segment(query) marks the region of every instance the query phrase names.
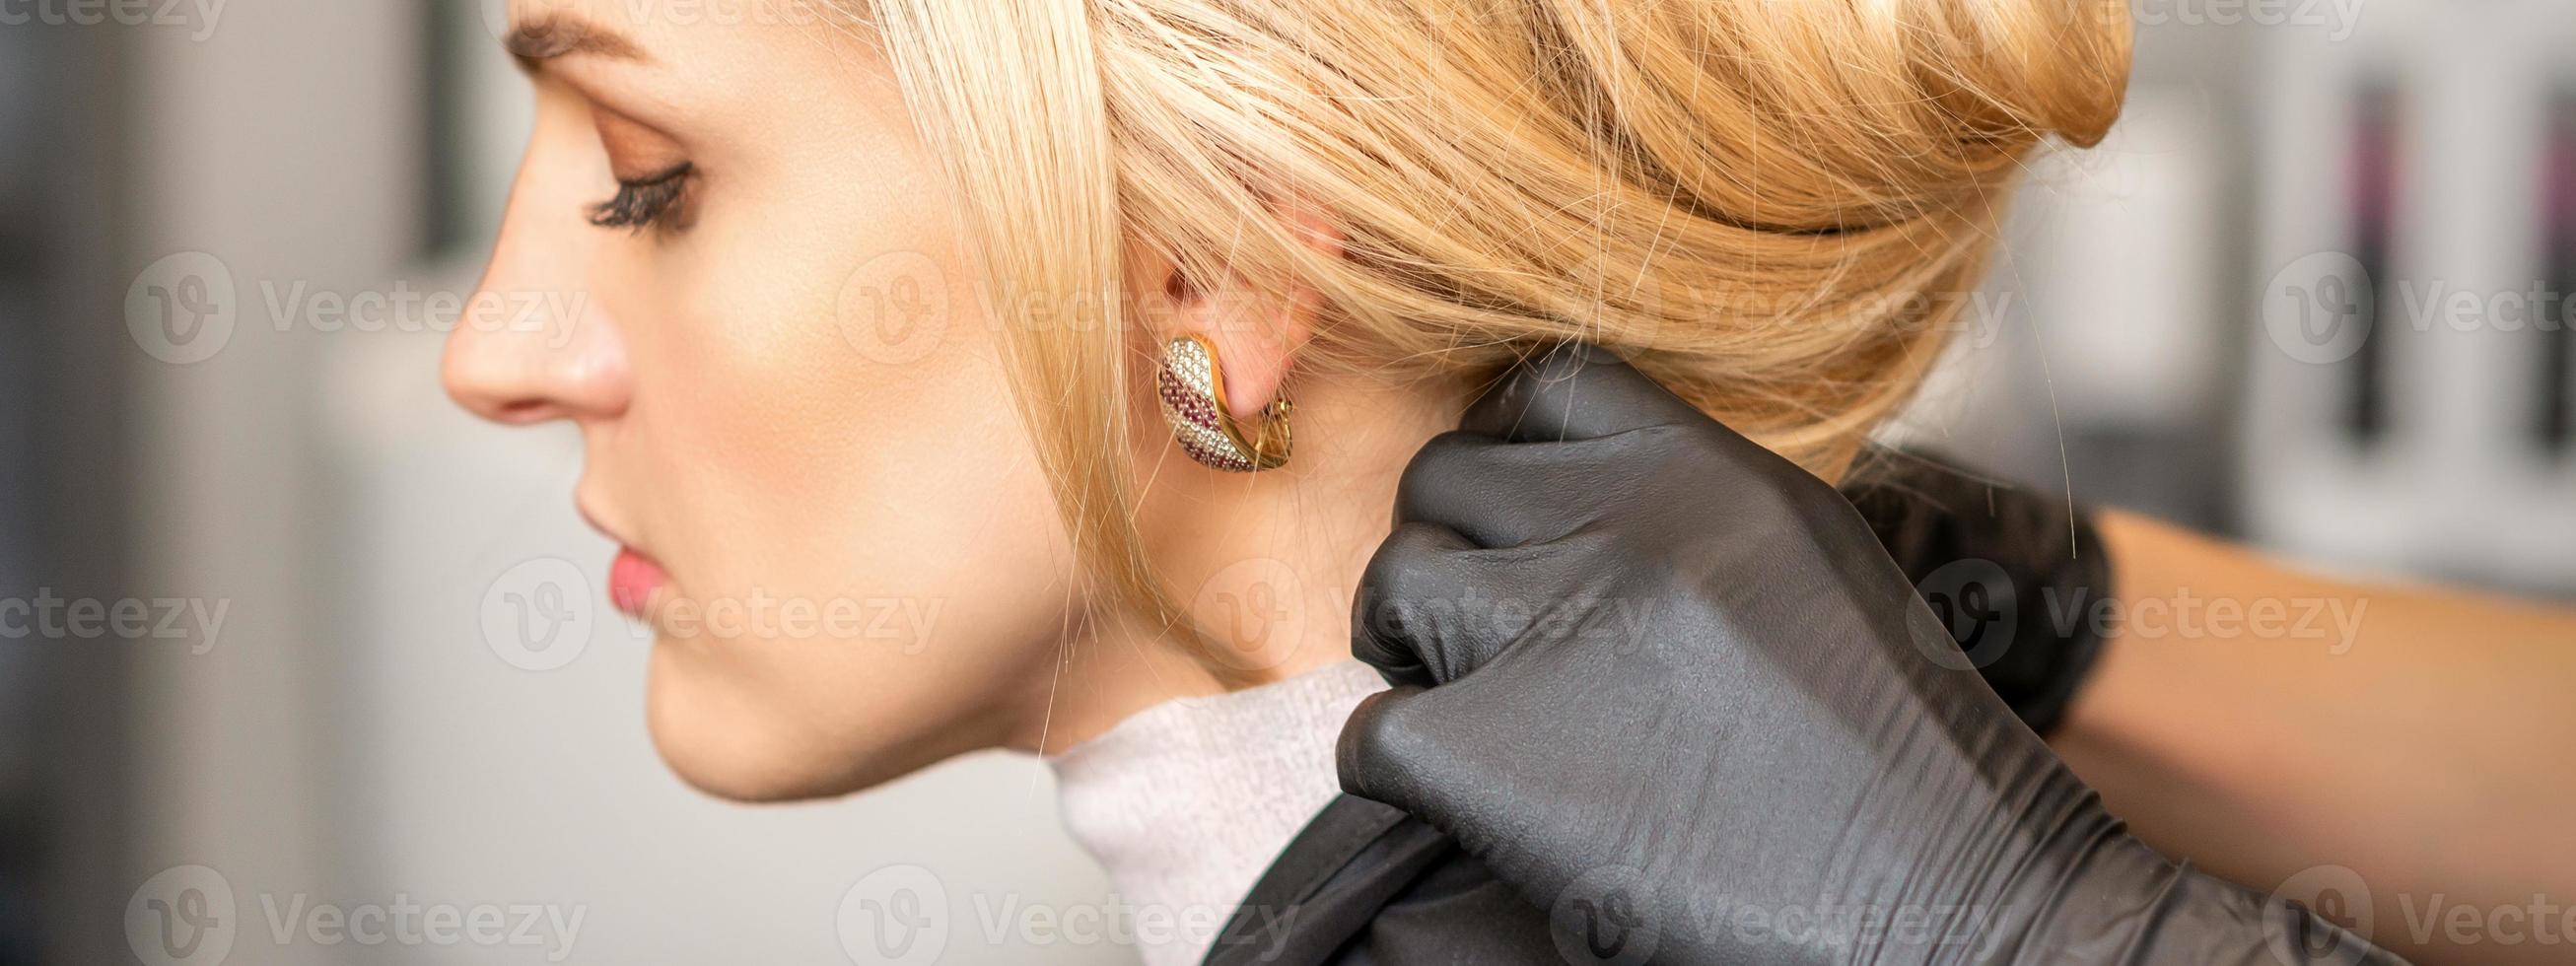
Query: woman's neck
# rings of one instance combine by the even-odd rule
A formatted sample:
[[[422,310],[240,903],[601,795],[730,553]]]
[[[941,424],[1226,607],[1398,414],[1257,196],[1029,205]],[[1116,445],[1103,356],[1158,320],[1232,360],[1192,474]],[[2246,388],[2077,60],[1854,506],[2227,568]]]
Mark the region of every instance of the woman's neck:
[[[1148,482],[1137,516],[1158,577],[1220,650],[1206,659],[1189,652],[1178,634],[1129,616],[1104,617],[1068,637],[1062,658],[1030,682],[1013,746],[1052,754],[1103,733],[1130,716],[1172,699],[1220,694],[1236,688],[1291,679],[1350,659],[1351,610],[1358,579],[1386,533],[1401,471],[1424,441],[1454,426],[1465,392],[1398,386],[1356,378],[1318,378],[1299,383],[1296,433],[1300,446],[1283,469],[1240,475],[1207,470],[1174,453],[1148,458]]]

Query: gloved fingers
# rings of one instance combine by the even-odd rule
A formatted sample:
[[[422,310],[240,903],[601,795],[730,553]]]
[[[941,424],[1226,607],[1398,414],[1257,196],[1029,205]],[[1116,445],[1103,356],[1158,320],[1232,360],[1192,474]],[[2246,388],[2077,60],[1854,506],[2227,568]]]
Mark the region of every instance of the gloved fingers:
[[[1461,428],[1510,442],[1555,441],[1596,438],[1654,425],[1715,423],[1697,409],[1607,351],[1583,342],[1565,342],[1517,365],[1467,410]]]
[[[1640,437],[1549,443],[1504,443],[1475,432],[1453,431],[1432,438],[1407,465],[1397,488],[1394,523],[1434,522],[1459,532],[1481,547],[1504,548],[1549,542],[1577,529],[1596,514],[1603,502],[1627,490],[1630,476],[1651,470],[1652,455],[1637,451],[1640,444],[1652,442]]]
[[[1443,684],[1472,672],[1519,638],[1547,607],[1549,599],[1518,600],[1511,588],[1553,584],[1529,553],[1484,550],[1462,534],[1437,523],[1418,521],[1399,525],[1375,553],[1363,575],[1354,603],[1353,656],[1374,667],[1392,684],[1428,687]],[[1522,573],[1504,572],[1518,566]]]
[[[1702,412],[1607,351],[1582,343],[1566,343],[1515,368],[1466,411],[1461,431],[1516,446],[1564,446],[1563,458],[1592,458],[1606,471],[1646,472],[1645,468],[1676,459],[1679,472],[1694,474],[1705,487],[1719,491],[1748,487],[1772,490],[1821,488],[1825,485],[1802,468]],[[1579,493],[1588,488],[1573,485],[1564,490]]]
[[[1410,781],[1424,755],[1436,755],[1436,751],[1419,747],[1422,733],[1407,722],[1413,704],[1424,694],[1424,688],[1402,684],[1362,699],[1346,721],[1336,743],[1336,768],[1344,792],[1410,811],[1420,797],[1409,793]]]

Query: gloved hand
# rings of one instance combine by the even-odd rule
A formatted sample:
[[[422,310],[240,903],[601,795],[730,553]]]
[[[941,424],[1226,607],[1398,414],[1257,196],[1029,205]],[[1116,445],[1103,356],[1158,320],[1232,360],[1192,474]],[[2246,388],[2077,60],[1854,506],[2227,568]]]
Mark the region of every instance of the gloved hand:
[[[1367,567],[1355,616],[1355,651],[1397,686],[1362,703],[1340,736],[1339,769],[1346,791],[1401,808],[1447,833],[1552,916],[1560,953],[1573,962],[2399,962],[2311,913],[2176,864],[2138,842],[1955,655],[1956,647],[1854,508],[1824,482],[1712,420],[1606,353],[1575,345],[1518,368],[1409,464],[1398,493],[1395,530]]]

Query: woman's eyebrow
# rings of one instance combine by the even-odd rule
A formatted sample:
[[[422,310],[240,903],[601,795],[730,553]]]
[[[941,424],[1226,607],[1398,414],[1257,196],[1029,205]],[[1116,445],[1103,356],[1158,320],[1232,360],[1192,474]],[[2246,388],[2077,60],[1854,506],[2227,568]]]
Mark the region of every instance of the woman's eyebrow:
[[[530,73],[538,71],[546,61],[578,53],[626,60],[649,61],[640,45],[624,35],[592,21],[568,14],[554,13],[524,22],[512,29],[503,41],[505,49]]]

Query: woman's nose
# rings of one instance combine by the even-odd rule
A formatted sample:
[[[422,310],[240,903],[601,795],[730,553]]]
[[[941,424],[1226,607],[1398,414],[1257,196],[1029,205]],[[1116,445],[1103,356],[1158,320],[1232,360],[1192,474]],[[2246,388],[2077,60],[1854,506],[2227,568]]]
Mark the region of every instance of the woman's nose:
[[[625,410],[631,391],[631,378],[622,339],[607,314],[577,285],[538,284],[534,265],[514,256],[515,247],[506,232],[481,283],[450,332],[442,367],[442,381],[449,395],[471,412],[498,423],[523,424],[559,419],[586,421],[612,418]]]

